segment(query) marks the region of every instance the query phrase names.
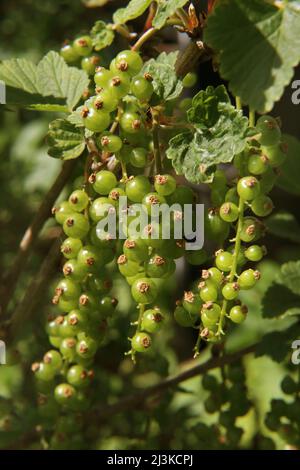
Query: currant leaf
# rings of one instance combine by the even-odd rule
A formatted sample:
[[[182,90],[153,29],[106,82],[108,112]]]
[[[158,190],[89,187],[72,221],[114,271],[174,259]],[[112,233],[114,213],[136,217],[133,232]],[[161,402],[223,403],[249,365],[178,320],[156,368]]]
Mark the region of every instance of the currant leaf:
[[[49,148],[48,152],[50,156],[56,158],[60,158],[64,160],[68,160],[78,158],[83,152],[85,148],[86,144],[85,144],[83,131],[77,128],[72,124],[68,121],[63,119],[58,119],[49,124],[49,131],[47,135],[47,142],[50,148]]]

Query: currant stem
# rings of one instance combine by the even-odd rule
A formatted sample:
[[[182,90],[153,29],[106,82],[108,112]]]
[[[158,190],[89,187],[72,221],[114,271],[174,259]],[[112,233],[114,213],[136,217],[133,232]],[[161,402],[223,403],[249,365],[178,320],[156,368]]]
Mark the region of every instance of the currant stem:
[[[154,156],[156,169],[157,174],[163,173],[162,172],[162,165],[160,149],[159,142],[159,128],[158,117],[158,113],[153,111],[152,116],[153,114],[153,126],[152,130],[153,134]]]
[[[197,340],[193,351],[194,351],[194,355],[193,358],[196,359],[199,355],[200,354],[199,349],[201,342],[202,338],[201,335],[201,331],[199,327],[199,332]]]
[[[236,99],[236,109],[238,110],[242,110],[242,103],[241,98],[237,96]]]
[[[151,37],[155,35],[158,30],[156,28],[152,27],[153,28],[148,29],[136,42],[132,47],[131,49],[134,51],[139,51],[140,49],[146,41],[148,41]]]
[[[245,204],[244,200],[240,197],[239,204],[239,215],[235,240],[235,244],[234,248],[233,259],[231,270],[229,276],[229,282],[233,282],[236,276],[238,256],[240,251],[241,243],[241,233],[244,217],[244,210]],[[217,336],[224,334],[223,327],[224,319],[226,315],[227,305],[227,300],[224,300],[222,304],[222,308],[219,321],[218,328],[216,335]]]
[[[255,112],[254,110],[250,110],[249,113],[249,126],[251,127],[255,127]]]
[[[139,331],[140,333],[142,321],[145,310],[145,304],[139,304],[138,306],[139,310],[139,314],[137,322],[134,322],[138,325],[137,326],[135,334],[137,334]],[[136,358],[135,360],[136,352],[134,349],[131,349],[131,357],[133,362],[136,363]]]

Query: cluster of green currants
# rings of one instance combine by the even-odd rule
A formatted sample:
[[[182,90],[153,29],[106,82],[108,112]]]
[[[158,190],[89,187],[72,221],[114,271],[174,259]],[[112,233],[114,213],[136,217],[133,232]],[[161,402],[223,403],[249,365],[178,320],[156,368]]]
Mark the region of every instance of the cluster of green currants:
[[[45,354],[43,361],[33,364],[32,369],[38,382],[45,382],[51,385],[56,400],[60,404],[76,410],[85,405],[89,402],[83,398],[87,395],[86,391],[93,377],[92,367],[97,350],[104,340],[108,319],[113,313],[118,301],[109,295],[112,284],[108,277],[105,267],[115,256],[115,241],[109,238],[99,239],[96,233],[96,227],[89,215],[90,198],[84,189],[79,189],[72,192],[68,200],[60,203],[53,211],[57,222],[62,225],[67,238],[62,242],[61,251],[66,259],[63,269],[63,277],[57,284],[52,302],[61,312],[55,317],[50,317],[47,326],[47,331],[51,345],[58,350],[52,350]]]
[[[300,396],[300,387],[299,382],[295,380],[292,376],[288,374],[283,379],[281,383],[281,388],[283,392],[294,400],[274,399],[271,402],[271,408],[265,419],[265,424],[269,430],[278,433],[281,438],[286,442],[287,446],[291,446],[295,449],[299,449],[300,444],[299,431]]]
[[[175,312],[175,318],[180,325],[185,326],[199,327],[201,337],[206,340],[214,342],[219,341],[227,318],[234,323],[240,323],[245,320],[247,313],[247,307],[241,304],[238,298],[240,290],[252,289],[260,278],[260,272],[250,267],[243,268],[249,262],[259,262],[266,253],[265,247],[256,243],[264,234],[264,224],[256,217],[266,217],[273,211],[273,204],[268,194],[274,185],[276,180],[278,167],[285,161],[287,149],[286,145],[281,142],[281,132],[277,121],[269,116],[263,116],[258,119],[256,127],[257,134],[249,140],[246,150],[235,157],[234,163],[239,172],[239,177],[233,186],[229,188],[225,173],[221,170],[217,170],[211,186],[211,195],[212,201],[217,207],[208,211],[206,215],[205,236],[216,241],[222,247],[226,239],[230,238],[234,242],[225,249],[221,248],[215,252],[215,265],[202,271],[202,277],[197,289],[185,293],[182,301],[178,302]]]

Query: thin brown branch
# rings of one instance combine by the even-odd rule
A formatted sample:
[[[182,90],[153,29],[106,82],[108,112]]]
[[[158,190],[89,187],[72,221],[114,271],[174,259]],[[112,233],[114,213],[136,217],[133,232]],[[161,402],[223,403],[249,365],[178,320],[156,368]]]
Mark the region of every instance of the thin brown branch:
[[[202,41],[195,41],[191,40],[187,46],[179,55],[177,61],[175,65],[176,73],[179,77],[183,77],[189,72],[193,71],[200,60],[207,60],[211,53],[211,51],[206,48]]]
[[[34,313],[41,300],[45,295],[49,284],[49,280],[53,273],[61,256],[60,251],[61,240],[59,236],[53,243],[40,268],[39,272],[29,285],[23,298],[15,310],[12,316],[9,324],[8,337],[11,340],[15,338],[19,331],[20,327],[28,322],[28,321]]]
[[[3,316],[6,312],[19,278],[26,264],[27,260],[37,238],[39,233],[47,220],[51,215],[51,210],[56,200],[67,182],[77,160],[72,160],[64,163],[59,174],[46,195],[37,212],[31,224],[26,230],[20,243],[18,252],[12,266],[1,282],[1,297],[0,316]]]
[[[195,376],[204,374],[210,370],[233,363],[245,355],[254,352],[256,347],[256,344],[234,353],[219,357],[213,357],[204,363],[196,365],[185,371],[173,376],[168,377],[160,382],[141,391],[133,394],[120,400],[114,404],[110,405],[106,405],[97,409],[96,416],[101,420],[130,409],[137,409],[137,405],[143,406],[148,398],[165,393],[169,389]]]

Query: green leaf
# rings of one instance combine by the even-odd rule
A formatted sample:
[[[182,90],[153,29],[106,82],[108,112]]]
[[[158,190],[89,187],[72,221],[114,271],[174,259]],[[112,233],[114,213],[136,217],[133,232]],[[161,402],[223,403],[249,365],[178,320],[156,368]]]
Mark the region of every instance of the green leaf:
[[[178,53],[172,53],[168,54],[163,52],[155,59],[151,59],[146,62],[142,70],[142,73],[148,73],[152,76],[153,80],[152,84],[154,89],[154,91],[157,96],[158,100],[163,101],[169,101],[174,99],[178,97],[181,93],[183,89],[182,81],[177,77],[175,70],[175,64],[177,57]]]
[[[82,154],[84,150],[86,145],[85,143],[83,131],[79,129],[72,124],[67,120],[62,119],[58,119],[49,124],[49,131],[47,137],[47,141],[50,147],[48,151],[49,155],[55,158],[60,158],[66,160],[78,158]]]
[[[38,82],[44,96],[51,95],[55,97],[62,97],[66,98],[69,109],[72,110],[81,97],[84,90],[88,87],[89,81],[87,74],[85,72],[74,67],[69,67],[58,53],[51,51],[40,61],[37,68],[38,76],[37,75]]]
[[[38,94],[31,94],[23,90],[22,90],[8,86],[6,88],[6,99],[8,104],[18,106],[24,107],[28,109],[36,109],[40,106],[41,108],[46,106],[59,108],[59,112],[67,112],[68,110],[64,103],[65,100],[57,98],[51,97],[44,97]]]
[[[159,29],[163,27],[167,20],[169,18],[175,13],[177,9],[182,7],[189,1],[187,0],[159,0],[158,6],[156,14],[152,23],[155,28]]]
[[[266,112],[271,110],[274,104],[282,95],[284,88],[291,81],[293,74],[293,69],[300,61],[300,2],[296,0],[292,1],[282,1],[278,7],[259,0],[233,0],[229,2],[220,2],[209,16],[204,34],[204,41],[219,54],[220,66],[220,73],[224,79],[229,80],[229,87],[233,94],[240,97],[242,101],[253,109],[260,112]]]
[[[271,318],[278,317],[287,316],[295,314],[300,314],[300,296],[292,293],[290,289],[284,285],[276,283],[273,283],[266,292],[262,300],[262,316],[265,318]]]
[[[295,324],[290,327],[284,331],[277,331],[269,333],[263,336],[262,341],[256,346],[255,356],[258,357],[266,355],[272,359],[277,362],[282,362],[293,351],[291,347],[293,341],[299,336],[300,330],[299,325]]]
[[[213,177],[213,173],[217,164],[231,162],[235,155],[243,151],[246,143],[246,134],[248,123],[248,119],[230,103],[228,95],[224,86],[220,86],[216,88],[208,87],[205,91],[201,91],[193,98],[192,107],[188,112],[188,119],[195,129],[177,135],[170,140],[167,152],[167,157],[171,159],[173,166],[178,174],[183,174],[192,183],[211,182]]]
[[[90,33],[93,43],[93,45],[96,51],[98,51],[112,44],[112,43],[114,39],[115,35],[114,31],[110,28],[108,26],[104,21],[99,20],[95,24]]]
[[[74,111],[70,114],[68,115],[67,120],[76,127],[84,127],[83,118],[82,120],[81,112],[84,106],[80,106]]]
[[[121,8],[116,11],[113,16],[113,20],[115,24],[125,24],[125,23],[134,19],[142,15],[149,6],[150,5],[152,0],[131,0],[125,8]]]
[[[297,220],[293,214],[286,212],[278,212],[267,219],[265,223],[269,231],[273,234],[279,237],[284,238],[291,241],[296,243],[300,243],[300,226]]]
[[[286,263],[282,265],[281,269],[281,273],[279,277],[279,279],[283,285],[284,285],[291,290],[294,294],[299,295],[300,295],[300,260],[298,261],[291,261]]]
[[[0,63],[0,80],[3,80],[7,86],[9,91],[7,100],[8,104],[15,104],[28,106],[45,104],[52,105],[57,104],[61,105],[66,102],[69,110],[72,110],[81,97],[84,90],[88,87],[89,81],[87,74],[83,71],[67,65],[57,52],[51,51],[37,65],[25,59],[18,59],[6,60]],[[60,97],[65,100],[57,101]],[[37,109],[36,106],[28,109]],[[46,100],[45,97],[51,97]]]
[[[278,179],[276,184],[281,188],[291,194],[298,196],[300,195],[300,182],[299,178],[300,170],[300,141],[295,137],[290,135],[284,134],[282,140],[288,144],[288,151],[286,160],[280,168],[280,175]]]
[[[37,81],[37,68],[35,64],[30,61],[26,59],[11,59],[9,60],[5,60],[0,63],[0,80],[3,80],[7,86],[23,90],[26,92],[33,94],[40,94],[41,91],[38,86]]]

